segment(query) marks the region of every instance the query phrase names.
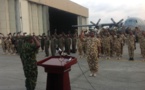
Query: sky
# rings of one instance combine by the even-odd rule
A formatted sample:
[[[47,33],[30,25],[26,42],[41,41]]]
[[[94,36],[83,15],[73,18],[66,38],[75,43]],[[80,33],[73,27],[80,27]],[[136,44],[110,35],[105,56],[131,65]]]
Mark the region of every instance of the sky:
[[[145,0],[70,0],[77,3],[83,6],[88,8],[89,10],[89,16],[88,21],[92,21],[96,23],[100,17],[101,20],[100,23],[107,23],[111,22],[110,18],[112,18],[117,22],[122,19],[124,19],[124,21],[129,17],[137,17],[142,19],[145,20]]]

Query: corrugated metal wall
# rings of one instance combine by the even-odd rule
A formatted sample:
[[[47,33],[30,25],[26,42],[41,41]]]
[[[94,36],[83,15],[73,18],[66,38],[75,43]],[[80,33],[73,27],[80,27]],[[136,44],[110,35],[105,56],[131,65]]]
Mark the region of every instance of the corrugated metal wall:
[[[42,35],[40,34],[45,33],[47,34],[47,31],[49,27],[49,23],[47,22],[49,22],[48,15],[48,7],[47,6],[39,5],[34,3],[30,3],[29,1],[29,17],[30,27],[30,31],[31,33],[35,32],[36,35],[40,35],[38,34]]]
[[[4,34],[5,35],[7,35],[10,31],[9,19],[9,15],[8,4],[8,0],[1,0],[0,7],[0,32]]]
[[[42,10],[42,5],[38,5],[38,24],[39,30],[39,34],[42,34],[43,32],[43,19],[42,15],[43,17]]]
[[[20,11],[21,7],[20,9],[20,4],[19,0],[15,0],[15,8],[16,12],[15,10],[16,17],[15,15],[16,19],[16,32],[22,31],[22,30],[21,26],[22,28],[22,24],[20,20],[21,20],[21,15],[22,11]]]
[[[43,11],[42,9],[43,17],[42,15],[43,19],[43,32],[47,34],[47,30],[48,31],[50,27],[49,22],[49,11],[48,10],[50,9],[46,6],[44,6],[42,7]]]
[[[15,0],[8,0],[8,8],[9,14],[9,18],[10,32],[12,33],[16,32],[16,12],[15,8],[16,4]]]

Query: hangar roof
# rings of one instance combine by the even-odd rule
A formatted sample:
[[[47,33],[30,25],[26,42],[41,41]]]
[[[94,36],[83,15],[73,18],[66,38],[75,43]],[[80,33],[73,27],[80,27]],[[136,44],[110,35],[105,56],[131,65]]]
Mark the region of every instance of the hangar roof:
[[[41,4],[55,8],[59,9],[60,10],[61,10],[75,14],[86,17],[88,17],[88,9],[80,5],[69,0],[30,0],[28,1],[34,2],[40,4]]]

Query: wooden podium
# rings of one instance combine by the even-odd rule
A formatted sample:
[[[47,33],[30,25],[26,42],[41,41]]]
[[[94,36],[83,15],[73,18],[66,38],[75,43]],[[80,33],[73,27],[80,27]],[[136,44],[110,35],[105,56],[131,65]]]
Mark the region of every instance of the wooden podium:
[[[45,68],[45,72],[47,72],[47,81],[46,90],[71,90],[70,84],[69,73],[70,69],[71,71],[71,65],[75,64],[76,62],[77,64],[77,59],[75,57],[67,56],[52,56],[38,62],[37,65],[40,66],[44,67]]]

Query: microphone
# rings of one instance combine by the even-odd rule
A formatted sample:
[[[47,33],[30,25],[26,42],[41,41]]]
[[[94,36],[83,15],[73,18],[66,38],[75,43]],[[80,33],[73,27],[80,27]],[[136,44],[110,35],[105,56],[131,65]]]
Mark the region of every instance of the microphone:
[[[56,49],[59,55],[61,56],[63,52],[58,46]]]

